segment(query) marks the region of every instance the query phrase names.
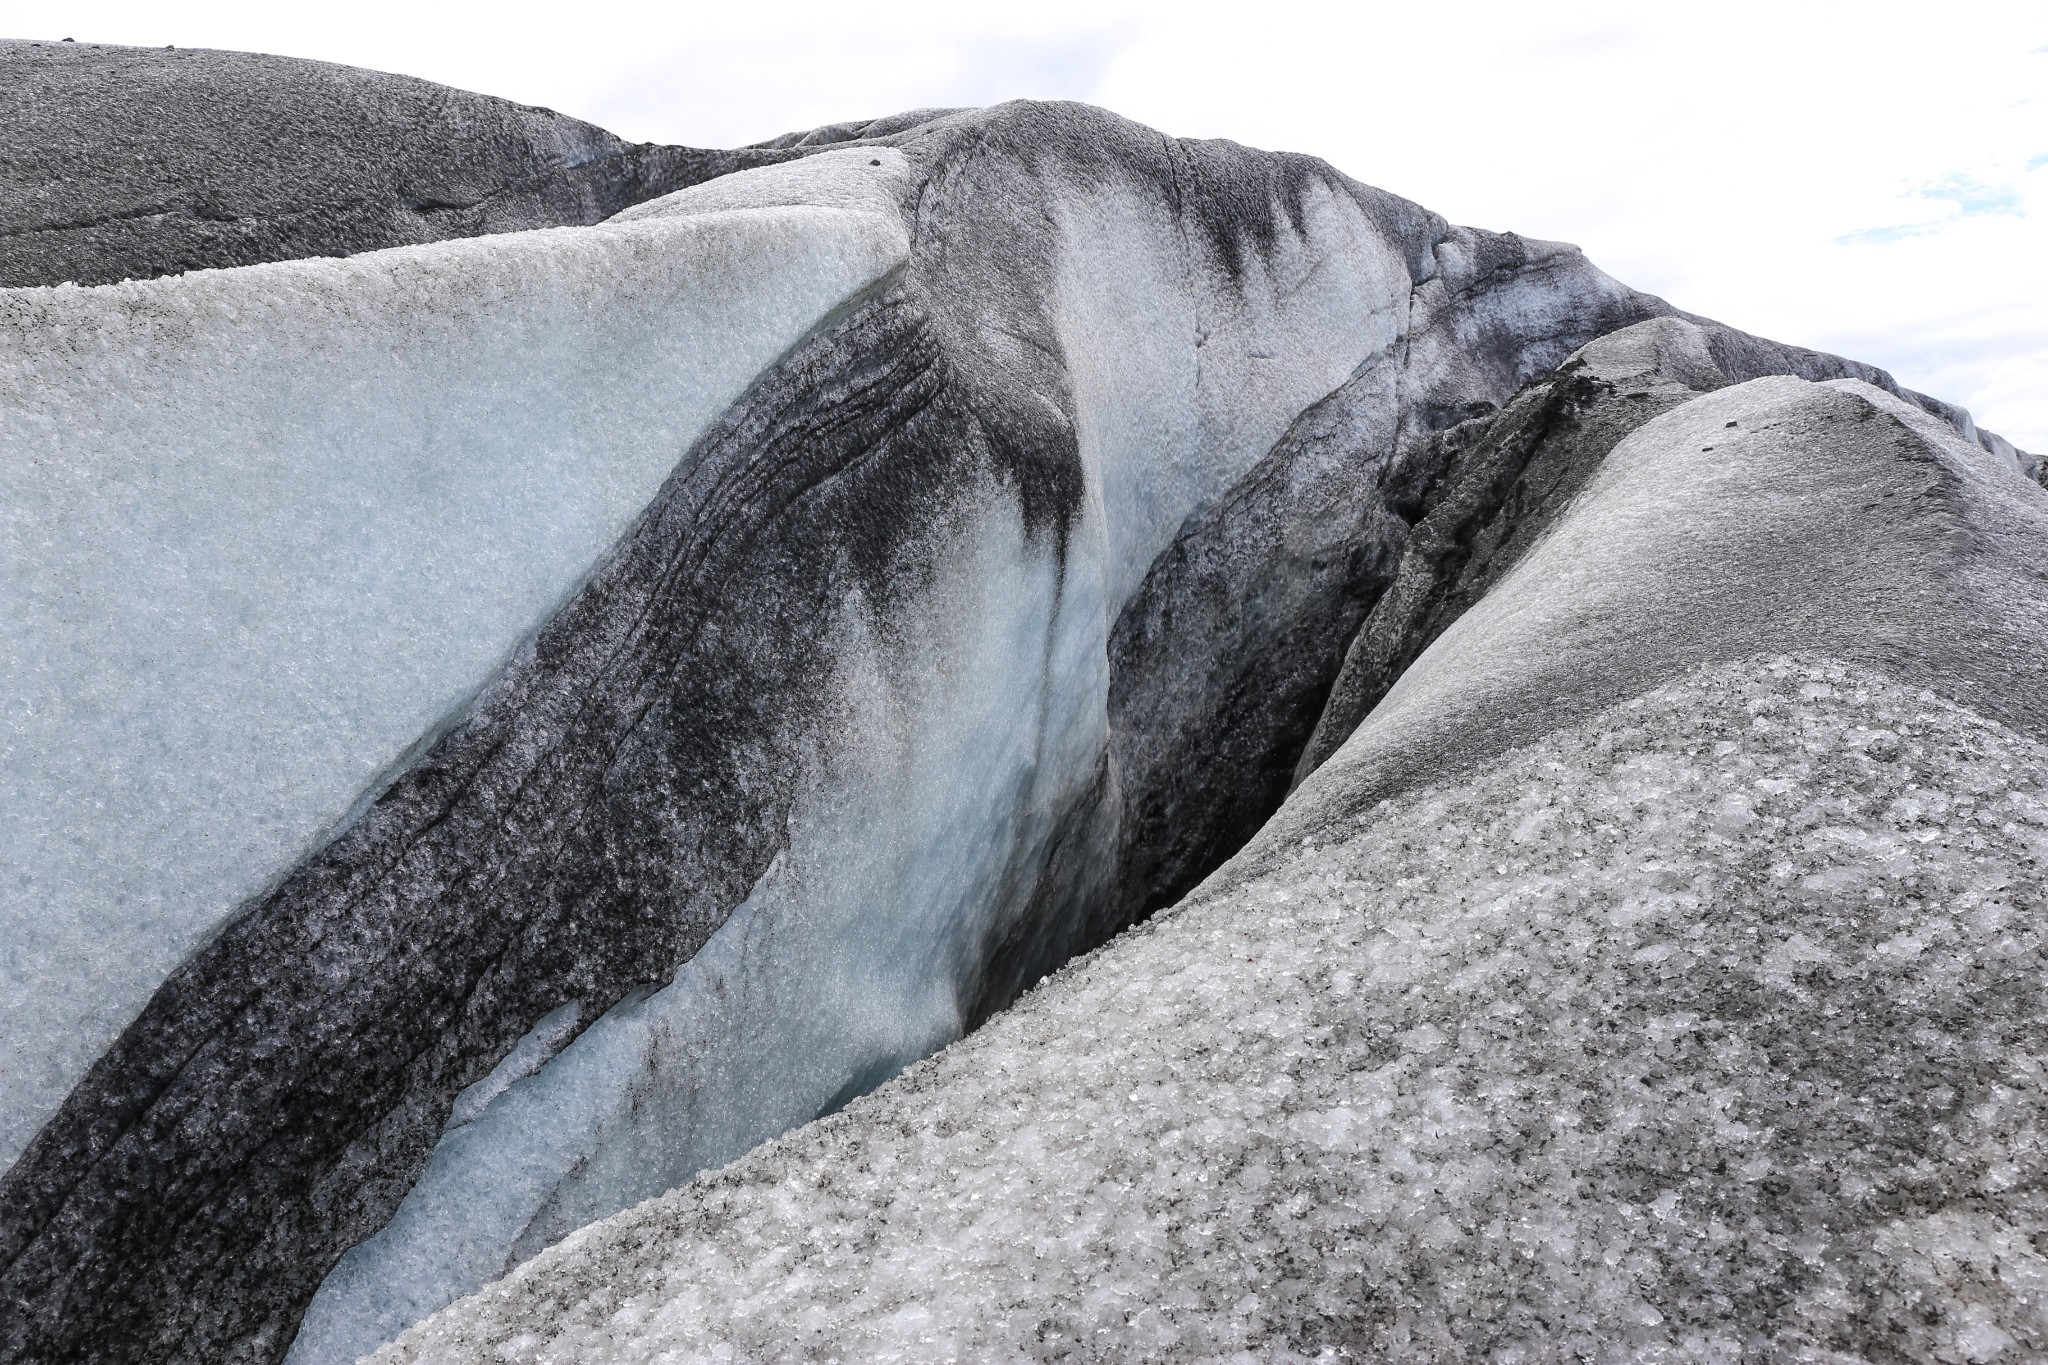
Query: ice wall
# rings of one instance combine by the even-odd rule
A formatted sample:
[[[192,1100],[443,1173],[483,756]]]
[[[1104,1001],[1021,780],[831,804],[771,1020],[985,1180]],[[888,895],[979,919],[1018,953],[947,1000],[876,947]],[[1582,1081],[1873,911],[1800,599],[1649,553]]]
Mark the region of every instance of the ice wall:
[[[306,1313],[290,1362],[349,1362],[580,1226],[671,1188],[852,1097],[962,1033],[960,982],[973,978],[986,942],[1012,926],[1053,835],[1091,776],[1104,725],[1099,567],[1070,561],[1065,581],[1046,546],[1028,542],[1013,505],[990,487],[971,522],[940,548],[949,571],[932,600],[913,612],[879,620],[862,600],[847,601],[834,624],[836,743],[790,822],[790,842],[719,931],[662,990],[614,1008],[542,1069],[449,1133],[390,1224],[344,1257]]]
[[[468,1125],[449,1134],[390,1225],[344,1257],[311,1305],[289,1358],[298,1365],[348,1361],[583,1224],[665,1190],[857,1094],[963,1032],[963,995],[982,972],[990,944],[1017,933],[1058,935],[1067,902],[1100,897],[1099,883],[1057,894],[1046,886],[1054,844],[1103,836],[1071,832],[1075,811],[1095,822],[1108,722],[1108,624],[1184,519],[1245,475],[1305,405],[1396,344],[1410,283],[1402,254],[1350,199],[1316,191],[1301,230],[1230,278],[1187,241],[1167,206],[1129,186],[1069,193],[1055,182],[1058,277],[1050,326],[1071,371],[1083,504],[1059,557],[1029,543],[1016,505],[992,490],[963,536],[930,549],[930,585],[877,618],[857,610],[833,627],[840,725],[791,825],[790,842],[734,915],[663,991],[617,1009]],[[743,205],[782,198],[797,166],[738,174],[690,194]],[[821,178],[795,186],[804,195],[840,194]],[[859,195],[858,158],[838,164]]]
[[[10,660],[0,832],[11,870],[0,908],[0,1166],[5,1166],[166,974],[233,906],[287,869],[504,660],[634,518],[707,424],[795,339],[902,261],[907,242],[894,219],[826,207],[783,207],[664,217],[599,229],[550,231],[114,286],[0,291],[0,594],[0,653]]]

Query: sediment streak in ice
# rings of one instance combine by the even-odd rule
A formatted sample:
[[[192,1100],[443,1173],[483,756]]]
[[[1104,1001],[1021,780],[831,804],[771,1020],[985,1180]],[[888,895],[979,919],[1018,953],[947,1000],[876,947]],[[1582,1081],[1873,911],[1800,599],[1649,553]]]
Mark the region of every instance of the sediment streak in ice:
[[[900,262],[906,244],[894,219],[826,207],[781,207],[480,239],[330,261],[293,262],[127,285],[0,292],[0,509],[8,610],[0,619],[14,708],[0,819],[11,874],[0,903],[0,1168],[5,1166],[176,963],[239,901],[283,873],[480,683],[565,596],[644,506],[702,430],[756,374],[834,307]]]

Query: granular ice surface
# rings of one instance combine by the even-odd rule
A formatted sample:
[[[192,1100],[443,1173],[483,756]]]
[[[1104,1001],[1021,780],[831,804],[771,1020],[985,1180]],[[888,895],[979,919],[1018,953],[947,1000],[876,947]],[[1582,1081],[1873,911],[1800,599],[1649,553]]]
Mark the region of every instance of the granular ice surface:
[[[582,1231],[388,1347],[379,1361],[1018,1360],[2017,1361],[2048,1351],[2042,1084],[2048,749],[1945,701],[1827,661],[1777,659],[1704,669],[1511,754],[1484,773],[1374,808],[1348,839],[1304,848],[1263,880],[1188,902],[1049,979],[1010,1012],[867,1097],[686,1186]]]

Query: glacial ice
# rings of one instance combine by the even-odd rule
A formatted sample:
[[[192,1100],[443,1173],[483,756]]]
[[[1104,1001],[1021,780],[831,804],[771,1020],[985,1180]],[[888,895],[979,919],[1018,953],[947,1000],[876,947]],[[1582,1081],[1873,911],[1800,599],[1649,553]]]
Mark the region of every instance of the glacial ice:
[[[580,1232],[400,1338],[377,1361],[612,1363],[732,1360],[1444,1360],[2018,1359],[2048,1349],[2048,1263],[2033,1240],[2048,1223],[2048,1148],[2038,1133],[2048,1029],[2038,986],[2048,888],[2048,747],[1933,695],[1827,659],[1774,658],[1709,665],[1512,752],[1473,775],[1381,803],[1231,889],[1195,897],[1048,980],[1010,1012],[849,1107],[675,1191]]]
[[[1197,222],[1175,177],[1192,144],[1066,166],[976,158],[998,116],[960,115],[961,157],[855,147],[724,178],[630,211],[605,226],[87,291],[0,292],[0,444],[34,453],[0,483],[13,591],[35,610],[1,645],[38,670],[17,704],[0,836],[34,847],[17,900],[0,900],[4,975],[0,1168],[168,968],[436,738],[435,726],[575,589],[711,419],[789,348],[881,281],[934,342],[931,375],[984,368],[959,389],[1020,482],[1040,459],[1081,477],[1081,510],[1049,537],[1020,525],[1017,485],[973,487],[893,575],[887,608],[848,592],[824,634],[832,718],[790,742],[809,748],[783,850],[712,939],[665,984],[673,959],[594,1022],[582,998],[556,1007],[456,1102],[425,1171],[388,1224],[346,1254],[312,1300],[291,1353],[298,1365],[351,1359],[571,1233],[843,1103],[958,1035],[993,947],[1019,926],[1061,926],[1085,898],[1048,871],[1074,841],[1112,840],[1120,774],[1106,743],[1118,613],[1195,517],[1226,501],[1304,409],[1342,385],[1357,400],[1356,461],[1375,475],[1445,418],[1488,408],[1598,330],[1664,307],[1597,273],[1571,248],[1465,231],[1316,171],[1263,206],[1226,194]],[[836,1213],[792,1185],[738,1215],[761,1233],[691,1224],[747,1263],[682,1265],[701,1322],[674,1327],[656,1291],[603,1331],[634,1351],[1019,1355],[1326,1349],[1382,1338],[1350,1271],[1306,1287],[1254,1217],[1243,1255],[1273,1271],[1225,1326],[1210,1291],[1238,1273],[1170,1211],[1153,1167],[1214,1137],[1226,1164],[1173,1167],[1191,1199],[1245,1177],[1254,1138],[1282,1213],[1343,1221],[1348,1193],[1289,1167],[1301,1142],[1350,1151],[1367,1099],[1404,1126],[1443,1107],[1392,1073],[1360,1100],[1260,1021],[1289,1016],[1176,958],[1156,1001],[1145,948],[1172,925],[1098,958],[987,1045],[1024,1083],[976,1090],[997,1154],[1002,1123],[1020,1133],[1016,1170],[905,1169],[889,1137],[848,1170]],[[2013,554],[1968,560],[1955,546],[2016,535],[1996,486],[1789,555],[1807,527],[1841,525],[1872,479],[1804,459],[1797,441],[1874,414],[1920,443],[1902,464],[1956,462],[1954,435],[1877,391],[1782,380],[1727,401],[1789,430],[1749,454],[1700,462],[1686,421],[1625,457],[1536,579],[1510,585],[1364,734],[1351,757],[1439,777],[1476,766],[1447,736],[1489,734],[1495,754],[1705,661],[1757,653],[1757,619],[1804,591],[1820,645],[1921,647],[1930,604],[1886,599],[1909,582],[2008,608],[2013,639],[2039,639],[2042,594]],[[167,1285],[164,1312],[123,1320],[136,1342],[205,1313],[237,1350],[280,1351],[306,1289],[235,1297],[250,1283],[306,1285],[396,1198],[448,1094],[427,1085],[365,1122],[405,1124],[375,1199],[350,1186],[301,1214],[330,1239],[311,1252],[272,1222],[268,1277],[168,1244],[123,1261],[119,1283]],[[950,1061],[652,1208],[676,1208],[850,1134],[948,1072]],[[1356,763],[1290,809],[1317,818],[1308,840],[1267,836],[1257,868],[1279,891],[1371,782]],[[1160,1061],[1120,1014],[1170,1011],[1230,1056]],[[67,1208],[110,1247],[158,1188],[96,1189]],[[1042,1012],[1126,959],[1140,963],[1101,1018],[1044,1025]],[[1313,948],[1244,938],[1250,986],[1286,994]],[[858,1241],[778,1282],[806,1217]],[[792,431],[840,418],[838,373],[791,401]],[[1437,793],[1478,829],[1505,794],[1475,778]],[[1087,112],[1021,108],[1005,135],[1113,123]],[[1307,1042],[1379,1066],[1389,1043],[1335,1027]],[[1003,1259],[1071,1237],[1035,1290]],[[1439,1011],[1395,1040],[1421,1055],[1457,1032]],[[815,1326],[817,1348],[764,1337],[755,1311]],[[91,1280],[37,1263],[18,1281],[89,1297]],[[1101,1068],[1138,1056],[1125,1127]],[[532,1016],[520,1012],[468,1055],[471,1080]],[[1185,920],[1245,904],[1244,865]],[[1198,977],[1230,1010],[1210,1020],[1174,993]],[[603,1228],[542,1259],[577,1276]],[[876,1232],[877,1171],[911,1192]],[[1753,602],[1728,568],[1753,560],[1774,572]],[[1378,1271],[1405,1275],[1448,1211]],[[1214,689],[1216,660],[1194,653],[1167,665]],[[29,1228],[37,1256],[67,1256],[57,1222]],[[206,1218],[237,1205],[239,1172],[207,1191]],[[1063,1229],[1027,1181],[1045,1177],[1076,1221]],[[1185,1076],[1213,1087],[1216,1115],[1191,1118]],[[1605,613],[1591,624],[1557,605],[1563,584]],[[1007,1215],[944,1205],[1022,1192]],[[1704,674],[1707,705],[1753,676]],[[1624,848],[1606,873],[1615,887],[1645,872]],[[1324,1089],[1322,1109],[1287,1109],[1293,1086]],[[661,836],[644,832],[631,856],[665,857]],[[772,605],[740,629],[787,629]],[[1118,1198],[1155,1200],[1126,1228]],[[1395,1347],[1421,1341],[1395,1312]],[[1353,841],[1359,868],[1386,851]]]
[[[2048,675],[2048,584],[2028,569],[2048,531],[2048,509],[2037,488],[2003,460],[1912,405],[1863,382],[1768,377],[1698,396],[1637,429],[1611,452],[1554,528],[1408,669],[1348,742],[1306,783],[1346,795],[1284,806],[1246,849],[1245,867],[1348,815],[1352,807],[1541,735],[1696,664],[1767,651],[1815,650],[1892,669],[1910,680],[1936,680],[1999,720],[2022,721],[2039,703],[2040,680]]]
[[[819,784],[825,804],[746,904],[667,989],[602,1021],[494,1112],[446,1140],[392,1224],[345,1257],[308,1310],[290,1358],[294,1365],[347,1361],[578,1227],[679,1183],[818,1113],[881,1079],[960,1035],[958,991],[996,916],[1019,909],[1004,880],[1040,864],[1056,818],[1092,779],[1106,733],[1106,624],[1190,511],[1221,495],[1275,440],[1298,409],[1396,348],[1409,283],[1401,260],[1352,204],[1321,196],[1310,209],[1308,232],[1234,284],[1189,289],[1179,227],[1163,216],[1150,236],[1131,227],[1144,216],[1127,195],[1068,205],[1057,325],[1077,380],[1076,408],[1092,508],[1062,570],[1016,546],[947,557],[938,618],[956,621],[874,676],[847,678],[849,752]],[[714,181],[742,204],[779,194],[800,163]],[[859,660],[905,626],[875,621],[832,652]],[[903,720],[873,713],[884,697],[916,698]],[[1397,367],[1382,364],[1390,447]],[[1193,357],[1184,338],[1200,325],[1213,340]],[[949,680],[938,696],[916,681],[921,671]],[[916,777],[879,782],[912,764]],[[1304,363],[1259,365],[1278,354]]]
[[[959,1036],[981,956],[1021,914],[1055,915],[1032,900],[1060,822],[1096,783],[1107,736],[1108,634],[1117,612],[1191,512],[1221,497],[1273,444],[1301,408],[1370,366],[1384,395],[1390,449],[1409,279],[1402,256],[1351,200],[1317,192],[1300,231],[1229,280],[1197,271],[1179,224],[1158,203],[1119,189],[1061,198],[1059,278],[1052,321],[1071,372],[1087,507],[1060,563],[1030,547],[1001,499],[965,543],[936,550],[933,588],[899,600],[889,621],[851,615],[830,653],[846,663],[838,753],[822,757],[789,847],[734,916],[665,989],[613,1011],[541,1070],[446,1137],[393,1221],[342,1258],[309,1307],[290,1355],[293,1365],[348,1361],[576,1228],[681,1182],[843,1101]],[[731,176],[621,215],[644,222],[680,203],[748,207],[816,196],[849,211],[893,212],[863,148]],[[981,340],[997,347],[1018,343],[993,325]]]
[[[9,660],[0,836],[10,867],[0,910],[0,1169],[5,1167],[168,972],[221,917],[300,858],[549,613],[644,506],[693,441],[758,372],[834,308],[900,263],[908,244],[894,217],[809,206],[688,213],[688,190],[662,215],[615,226],[534,232],[111,286],[0,291],[0,589],[0,656]]]
[[[1035,868],[1103,742],[1102,606],[1084,588],[1101,577],[1070,562],[1065,586],[1047,547],[1028,542],[1011,502],[989,488],[985,513],[943,559],[953,570],[925,611],[878,620],[864,602],[848,601],[835,628],[836,702],[845,748],[821,757],[812,804],[792,818],[790,843],[727,922],[666,987],[617,1006],[536,1073],[502,1088],[475,1117],[446,1136],[391,1223],[343,1257],[310,1306],[288,1359],[294,1365],[352,1361],[578,1227],[668,1189],[841,1102],[866,1089],[963,1032],[959,993],[1002,914],[1022,909],[1002,888],[1023,868]]]

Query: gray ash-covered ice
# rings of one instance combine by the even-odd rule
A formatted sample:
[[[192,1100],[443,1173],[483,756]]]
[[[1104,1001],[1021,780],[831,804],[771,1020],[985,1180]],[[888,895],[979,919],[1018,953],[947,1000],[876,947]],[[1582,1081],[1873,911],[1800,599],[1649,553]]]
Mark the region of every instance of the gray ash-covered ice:
[[[1876,633],[1852,626],[1863,588],[1835,591],[1827,651],[1922,678],[1932,592],[2000,651],[1932,679],[2023,727],[2042,662],[2022,550],[2042,533],[2011,448],[1873,369],[1676,316],[1561,246],[1459,227],[1309,158],[1169,138],[1079,105],[917,113],[777,140],[762,161],[599,223],[98,287],[0,290],[0,422],[11,659],[6,821],[26,874],[8,892],[7,1138],[22,1154],[0,1180],[0,1360],[345,1361],[569,1234],[855,1097],[999,1011],[1047,970],[1187,892],[1252,837],[1240,878],[1300,840],[1253,835],[1282,802],[1324,711],[1352,635],[1402,583],[1475,588],[1405,617],[1389,657],[1422,659],[1280,815],[1279,828],[1460,774],[1697,664],[1796,647],[1700,609],[1695,641],[1657,635],[1655,573],[1711,606],[1720,562],[1683,553],[1721,507],[1756,545],[1881,483],[1926,495],[1836,537],[1848,568],[1897,580]],[[1784,418],[1847,469],[1782,460],[1823,497],[1759,457],[1704,482],[1653,433],[1720,402]],[[1590,341],[1649,321],[1614,346],[1699,352],[1680,389],[1733,385],[1652,421],[1611,366],[1599,402],[1544,377]],[[1446,671],[1428,661],[1513,622],[1529,574],[1577,583],[1590,563],[1616,617]],[[1409,527],[1479,476],[1467,449],[1501,462],[1474,506],[1512,542],[1498,581],[1418,556]],[[1575,445],[1587,497],[1528,515],[1520,489],[1563,448],[1509,437],[1528,412],[1608,425]],[[120,59],[191,94],[234,64]],[[1546,667],[1583,641],[1606,690],[1558,688]],[[1581,522],[1581,502],[1677,535]],[[379,137],[340,120],[339,141],[372,156]],[[1548,547],[1574,533],[1591,547],[1559,568]]]
[[[1545,532],[1457,617],[1401,673],[1349,740],[1301,788],[1326,787],[1332,798],[1284,807],[1245,849],[1245,867],[1370,801],[1468,767],[1693,665],[1768,650],[1812,649],[1882,667],[1903,680],[1929,683],[1996,718],[2031,730],[2048,701],[2048,585],[2036,549],[2048,535],[2048,500],[2002,461],[1916,408],[1857,380],[1805,381],[1783,375],[1717,389],[1670,409],[1617,443],[1561,509],[1544,508]]]
[[[1898,442],[1946,450],[1942,460],[1981,483],[1999,465],[2039,473],[2035,466],[1965,422],[1928,422],[1943,407],[1842,362],[1780,348],[1760,356],[1758,344],[1713,323],[1662,316],[1607,334],[1516,394],[1504,408],[1434,432],[1415,463],[1436,475],[1418,502],[1398,568],[1353,638],[1296,772],[1299,781],[1325,761],[1453,623],[1491,594],[1592,484],[1597,491],[1633,470],[1628,488],[1586,494],[1623,511],[1614,526],[1578,521],[1577,544],[1633,567],[1599,569],[1576,549],[1549,549],[1545,563],[1606,583],[1583,601],[1553,590],[1550,569],[1531,570],[1520,590],[1488,605],[1487,616],[1506,620],[1533,589],[1587,620],[1594,638],[1567,638],[1538,623],[1525,632],[1546,639],[1525,658],[1494,652],[1503,667],[1533,669],[1539,659],[1562,675],[1554,696],[1529,715],[1476,727],[1482,734],[1537,733],[1568,695],[1612,695],[1616,680],[1752,641],[1752,626],[1797,642],[1803,621],[1869,649],[1880,617],[1924,632],[1943,628],[1942,608],[1915,601],[1927,591],[1905,546],[1938,543],[1941,529],[1892,503],[1889,519],[1868,516],[1897,495],[1900,473],[1856,456],[1865,421],[1893,427]],[[1824,576],[1808,592],[1748,552],[1754,545],[1787,537],[1802,519],[1812,522],[1813,557],[1876,556],[1857,583]],[[1621,589],[1631,577],[1642,591],[1685,590],[1694,606],[1659,615],[1654,645],[1633,635],[1642,602]],[[1741,389],[1689,410],[1690,428],[1662,424],[1609,461],[1626,437],[1700,395],[1758,378],[1759,368],[1776,384]],[[1408,708],[1448,733],[1459,726],[1434,690]],[[1670,571],[1646,539],[1674,526]],[[1700,516],[1715,516],[1734,527],[1727,541],[1696,529]],[[1784,608],[1775,621],[1746,597],[1768,591]],[[1688,466],[1710,454],[1718,467],[1708,479],[1695,478]],[[1819,380],[1855,399],[1832,398],[1797,379]],[[1723,591],[1730,578],[1755,573],[1743,594]],[[1870,603],[1868,623],[1843,594],[1859,593]],[[1647,495],[1652,486],[1669,492],[1665,502]]]
[[[1416,465],[1435,474],[1415,501],[1397,569],[1350,639],[1343,665],[1324,697],[1316,725],[1297,762],[1297,782],[1331,755],[1437,637],[1492,588],[1546,532],[1622,439],[1663,413],[1732,381],[1713,356],[1711,335],[1691,321],[1658,317],[1606,335],[1575,352],[1559,369],[1521,388],[1503,408],[1433,432]]]
[[[1482,773],[1377,804],[1221,895],[1203,893],[1044,983],[1003,1017],[867,1098],[678,1191],[586,1229],[401,1339],[379,1362],[637,1362],[835,1360],[1991,1361],[2048,1351],[2048,1208],[2041,1122],[2048,1030],[2041,979],[2048,882],[2048,747],[1982,716],[1855,666],[1779,658],[1708,666],[1500,757]]]
[[[265,54],[56,41],[0,40],[0,287],[104,283],[312,256],[341,256],[400,245],[545,227],[593,224],[626,207],[740,168],[783,160],[792,154],[770,149],[709,150],[633,143],[552,111],[382,72]]]

